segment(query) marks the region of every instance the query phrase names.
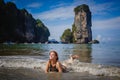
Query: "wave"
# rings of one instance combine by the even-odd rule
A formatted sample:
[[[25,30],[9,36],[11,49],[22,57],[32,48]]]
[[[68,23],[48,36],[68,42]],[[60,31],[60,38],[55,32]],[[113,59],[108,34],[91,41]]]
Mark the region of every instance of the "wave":
[[[89,74],[101,76],[116,76],[120,77],[120,69],[119,67],[111,66],[107,66],[99,64],[95,64],[87,63],[80,62],[77,60],[71,60],[70,59],[60,62],[67,67],[67,71],[70,72],[88,72]],[[45,70],[46,62],[48,60],[44,60],[40,59],[36,56],[32,57],[28,56],[3,56],[1,57],[0,58],[0,67],[6,67],[21,68],[19,67],[28,68],[35,68],[41,70],[39,71],[43,71]]]
[[[68,69],[70,69],[70,72],[87,72],[93,75],[104,76],[116,76],[120,77],[120,68],[113,66],[107,66],[99,64],[86,63],[80,62],[77,60],[72,61],[72,62],[68,60],[66,61],[64,61],[63,64],[67,65]]]
[[[46,62],[45,60],[36,59],[36,57],[24,56],[26,57],[20,56],[5,56],[3,57],[4,56],[0,57],[1,58],[0,61],[0,67],[14,67],[18,68],[21,67],[28,68],[41,67],[43,70]]]

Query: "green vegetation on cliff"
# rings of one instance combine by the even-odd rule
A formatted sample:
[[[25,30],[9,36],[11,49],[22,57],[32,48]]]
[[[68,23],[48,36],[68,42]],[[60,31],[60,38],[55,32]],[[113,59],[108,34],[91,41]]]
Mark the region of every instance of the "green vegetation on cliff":
[[[72,43],[72,33],[70,29],[66,29],[62,35],[61,38],[62,42],[71,43]]]
[[[72,27],[72,32],[71,29],[66,29],[63,33],[61,37],[61,41],[63,42],[70,43],[74,43],[75,41],[74,34],[73,34],[76,30],[75,24],[73,24]]]
[[[40,19],[37,19],[36,22],[37,29],[38,28],[42,31],[39,32],[40,34],[45,33],[44,36],[47,36],[45,37],[50,36],[50,34],[48,28],[44,25]]]
[[[74,23],[72,26],[72,35],[73,35],[72,40],[73,44],[75,41],[74,32],[76,32],[76,27]]]
[[[30,13],[27,13],[29,12],[25,9],[18,9],[14,3],[10,2],[4,3],[4,0],[0,0],[0,42],[5,42],[9,41],[21,43],[26,42],[44,42],[48,41],[48,37],[50,36],[50,33],[48,29],[39,19],[35,20]]]
[[[89,12],[90,11],[88,5],[84,4],[83,4],[79,6],[78,6],[75,8],[74,9],[75,14],[76,14],[80,11],[84,10],[85,12]]]
[[[36,36],[39,37],[35,40],[37,40],[38,43],[38,41],[43,42],[44,42],[45,39],[47,42],[48,38],[46,37],[50,36],[50,33],[48,29],[42,22],[40,19],[37,19],[36,22],[36,29],[37,27],[36,32]],[[39,39],[40,36],[40,41]]]

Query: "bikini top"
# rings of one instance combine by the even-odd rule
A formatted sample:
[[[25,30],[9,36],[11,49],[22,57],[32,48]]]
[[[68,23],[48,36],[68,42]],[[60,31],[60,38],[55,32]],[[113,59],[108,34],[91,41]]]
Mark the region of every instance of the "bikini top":
[[[56,67],[56,65],[54,66],[52,66],[50,62],[49,71],[52,72],[58,72],[58,69]]]

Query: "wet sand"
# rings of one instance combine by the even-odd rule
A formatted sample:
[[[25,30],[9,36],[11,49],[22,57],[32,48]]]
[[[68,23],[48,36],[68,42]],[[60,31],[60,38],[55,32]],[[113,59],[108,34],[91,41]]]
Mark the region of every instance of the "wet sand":
[[[0,70],[0,80],[120,80],[120,77],[117,77],[113,76],[115,77],[107,76],[97,76],[89,74],[86,72],[82,73],[84,72],[74,72],[58,73],[45,73],[39,69],[23,68],[9,68],[1,67]]]

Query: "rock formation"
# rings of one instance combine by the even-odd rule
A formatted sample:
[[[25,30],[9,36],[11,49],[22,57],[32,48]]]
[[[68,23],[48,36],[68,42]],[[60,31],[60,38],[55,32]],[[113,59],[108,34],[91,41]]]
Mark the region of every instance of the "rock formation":
[[[61,42],[64,43],[72,43],[73,42],[72,39],[73,38],[72,34],[71,29],[67,28],[69,29],[64,30],[64,31],[61,37]]]
[[[48,28],[39,20],[35,20],[30,13],[28,13],[26,9],[17,9],[16,5],[13,3],[12,2],[4,3],[4,0],[0,0],[0,42],[7,42],[7,41],[20,43],[29,42],[44,42],[48,41],[48,38],[50,35]]]
[[[88,6],[89,5],[83,4],[79,6],[78,6],[74,9],[75,15],[74,22],[74,26],[72,27],[76,30],[73,30],[74,39],[76,43],[87,43],[91,41],[92,39],[91,23],[91,13]]]

